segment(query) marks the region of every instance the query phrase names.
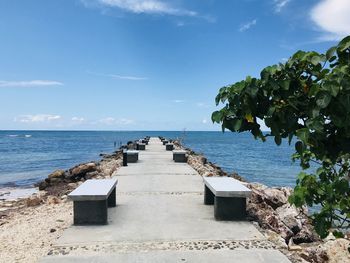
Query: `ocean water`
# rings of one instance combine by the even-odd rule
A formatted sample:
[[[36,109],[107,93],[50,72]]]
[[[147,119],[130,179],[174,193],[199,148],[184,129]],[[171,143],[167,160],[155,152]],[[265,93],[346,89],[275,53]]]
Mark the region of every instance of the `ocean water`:
[[[99,154],[104,153],[110,153],[115,150],[114,146],[116,142],[116,149],[121,144],[147,136],[163,136],[169,138],[183,138],[184,144],[195,151],[202,153],[212,162],[220,166],[228,172],[236,172],[251,182],[259,182],[271,186],[294,186],[296,177],[300,170],[298,163],[292,163],[291,158],[294,147],[285,142],[280,146],[276,146],[272,139],[265,142],[256,141],[248,132],[240,134],[228,132],[196,132],[142,131],[13,131],[0,131],[0,187],[9,187],[16,186],[23,187],[30,186],[41,179],[46,178],[48,174],[57,169],[66,169],[80,163],[100,159]]]

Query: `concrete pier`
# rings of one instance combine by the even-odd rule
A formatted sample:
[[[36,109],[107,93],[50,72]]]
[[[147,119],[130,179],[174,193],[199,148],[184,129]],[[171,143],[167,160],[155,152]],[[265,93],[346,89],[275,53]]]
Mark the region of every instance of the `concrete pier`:
[[[217,221],[214,217],[214,207],[203,204],[203,193],[204,185],[201,176],[186,163],[174,163],[172,152],[166,150],[159,138],[150,138],[147,150],[139,153],[139,161],[120,168],[114,175],[119,179],[116,194],[116,207],[108,209],[108,225],[98,226],[72,226],[66,230],[54,246],[52,255],[44,257],[40,262],[189,262],[247,262],[251,263],[274,262],[285,263],[290,262],[282,253],[275,249],[256,228],[250,221]],[[59,253],[55,255],[54,251],[68,251],[68,253]]]

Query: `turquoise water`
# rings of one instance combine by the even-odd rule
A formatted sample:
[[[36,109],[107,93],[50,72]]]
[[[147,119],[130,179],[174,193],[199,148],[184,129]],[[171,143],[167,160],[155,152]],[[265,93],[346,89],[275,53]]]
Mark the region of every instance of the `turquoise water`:
[[[248,180],[262,183],[271,186],[294,186],[296,176],[300,170],[298,164],[293,164],[290,157],[293,152],[293,146],[289,146],[286,142],[280,146],[276,146],[272,139],[264,143],[257,141],[248,133],[241,134],[216,132],[188,132],[184,132],[154,131],[115,131],[0,131],[0,186],[29,186],[44,178],[55,169],[67,169],[79,163],[100,159],[99,153],[111,153],[114,149],[114,141],[118,148],[120,143],[124,144],[128,141],[134,140],[148,136],[163,136],[169,138],[175,138],[184,137],[184,144],[195,151],[205,154],[208,160],[220,166],[228,172],[236,172]]]

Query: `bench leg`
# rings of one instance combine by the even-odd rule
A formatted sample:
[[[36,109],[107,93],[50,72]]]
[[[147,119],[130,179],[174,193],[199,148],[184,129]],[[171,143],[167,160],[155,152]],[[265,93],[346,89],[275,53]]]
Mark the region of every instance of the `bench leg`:
[[[181,163],[185,162],[183,163],[187,162],[187,158],[185,154],[181,155],[183,154],[175,154],[174,156],[173,154],[173,158],[175,162],[183,162]]]
[[[116,187],[114,187],[114,188],[110,194],[108,198],[108,207],[115,207],[116,205]]]
[[[74,225],[100,225],[107,224],[107,200],[100,200],[96,201],[74,201]]]
[[[214,215],[216,220],[244,220],[246,217],[246,198],[233,197],[227,198],[229,197],[215,197],[214,200]]]
[[[204,186],[204,204],[207,205],[213,205],[214,203],[214,197],[215,197],[214,195],[209,188],[205,185]]]

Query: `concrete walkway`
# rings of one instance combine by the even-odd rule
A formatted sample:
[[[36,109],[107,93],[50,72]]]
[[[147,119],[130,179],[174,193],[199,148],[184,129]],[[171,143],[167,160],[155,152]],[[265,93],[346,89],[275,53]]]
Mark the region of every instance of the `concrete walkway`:
[[[280,262],[284,263],[290,262],[283,254],[276,250],[250,222],[215,221],[213,211],[213,206],[203,206],[203,184],[201,176],[186,163],[174,163],[172,159],[172,152],[166,150],[158,138],[151,138],[146,151],[140,151],[138,162],[119,169],[115,175],[119,181],[117,188],[117,208],[109,208],[108,225],[102,226],[72,226],[66,230],[53,249],[53,255],[45,257],[41,262],[200,262]]]

